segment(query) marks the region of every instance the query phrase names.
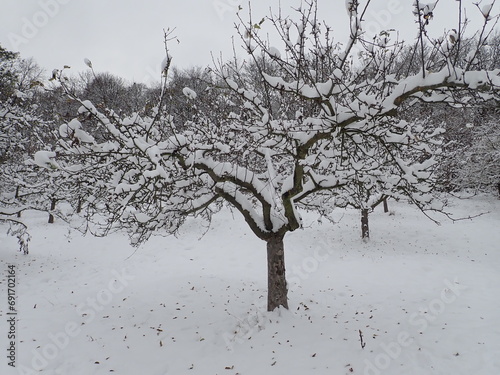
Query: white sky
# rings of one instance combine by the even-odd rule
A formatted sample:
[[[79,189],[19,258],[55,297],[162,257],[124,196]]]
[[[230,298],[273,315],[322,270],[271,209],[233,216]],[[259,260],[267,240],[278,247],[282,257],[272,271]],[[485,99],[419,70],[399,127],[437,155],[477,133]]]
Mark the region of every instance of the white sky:
[[[96,71],[108,71],[130,81],[151,82],[159,77],[160,64],[164,57],[163,38],[163,29],[176,27],[175,34],[182,43],[171,43],[171,52],[174,57],[173,64],[178,67],[206,66],[211,64],[211,52],[218,57],[221,51],[226,59],[232,56],[231,36],[235,35],[234,24],[236,20],[235,14],[239,5],[244,8],[243,15],[247,16],[248,0],[0,0],[0,43],[7,49],[21,52],[22,57],[34,57],[40,65],[49,71],[70,64],[74,73],[87,69],[82,60],[89,57]],[[390,28],[401,29],[406,40],[414,36],[415,25],[411,5],[414,0],[373,0],[366,17],[365,30],[374,31]],[[348,31],[348,23],[344,0],[319,0],[320,18],[333,27],[337,41],[345,41]],[[441,35],[445,29],[457,28],[457,0],[440,0],[431,25],[436,36]],[[256,21],[269,14],[269,9],[278,10],[279,0],[251,0],[252,10]],[[470,17],[477,26],[482,20],[481,12],[472,4],[477,0],[463,0]],[[281,6],[284,14],[294,14],[290,7],[299,5],[301,0],[281,0]],[[264,23],[262,32],[271,27],[270,23]],[[493,14],[498,14],[499,7],[496,3]],[[367,0],[361,0],[361,4],[365,4]],[[484,4],[493,0],[483,0]],[[241,43],[236,39],[238,48]]]

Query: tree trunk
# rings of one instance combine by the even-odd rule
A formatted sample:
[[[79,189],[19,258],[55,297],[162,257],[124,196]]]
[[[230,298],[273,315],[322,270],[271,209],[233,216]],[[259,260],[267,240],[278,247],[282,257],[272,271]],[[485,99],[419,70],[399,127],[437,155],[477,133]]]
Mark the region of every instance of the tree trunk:
[[[16,188],[15,199],[18,200],[20,193],[20,186],[17,186]],[[21,218],[21,212],[20,210],[17,214],[17,217],[20,218]]]
[[[283,237],[279,236],[276,236],[267,241],[268,280],[268,311],[272,311],[281,306],[288,308],[287,292],[288,292],[285,274],[284,247]]]
[[[48,223],[54,223],[54,217],[52,213],[53,209],[54,211],[56,207],[56,199],[52,198],[51,201],[50,211],[49,216]]]
[[[82,207],[82,198],[80,197],[78,197],[78,199],[76,211],[77,214],[81,213]]]
[[[384,212],[384,213],[388,213],[389,211],[388,207],[387,198],[384,198],[383,202]]]
[[[361,221],[362,239],[365,239],[363,240],[369,239],[369,210],[367,209],[362,209],[361,212]]]

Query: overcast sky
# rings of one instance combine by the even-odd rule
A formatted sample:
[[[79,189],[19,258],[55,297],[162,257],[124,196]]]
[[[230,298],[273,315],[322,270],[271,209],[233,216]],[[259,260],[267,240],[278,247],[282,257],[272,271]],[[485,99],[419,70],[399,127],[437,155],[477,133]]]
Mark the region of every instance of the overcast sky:
[[[150,82],[158,78],[161,62],[164,58],[163,29],[176,27],[175,33],[181,43],[171,45],[174,66],[185,68],[196,66],[206,66],[211,64],[211,52],[218,57],[222,51],[224,58],[230,58],[232,54],[231,36],[235,34],[234,24],[237,20],[236,15],[239,5],[243,7],[243,15],[248,15],[248,0],[16,0],[0,0],[0,43],[7,49],[21,52],[22,57],[34,57],[40,65],[49,71],[69,64],[75,73],[86,69],[82,59],[89,58],[97,71],[107,71],[131,81]],[[366,15],[365,30],[372,33],[389,28],[401,30],[406,41],[415,36],[415,23],[411,13],[413,0],[372,0],[372,5]],[[332,26],[338,41],[345,41],[348,30],[347,13],[345,9],[345,0],[318,0],[320,11],[319,18]],[[441,0],[435,12],[435,18],[431,25],[436,36],[457,25],[457,0]],[[269,8],[278,11],[279,0],[251,0],[252,12],[257,20],[269,14]],[[463,0],[470,18],[478,25],[482,18],[478,9],[472,4],[478,0]],[[281,0],[281,6],[284,14],[293,14],[291,7],[298,7],[300,0]],[[271,25],[264,23],[262,33]],[[498,13],[498,3],[493,12]],[[484,4],[492,0],[483,0]],[[363,5],[367,0],[360,0]]]

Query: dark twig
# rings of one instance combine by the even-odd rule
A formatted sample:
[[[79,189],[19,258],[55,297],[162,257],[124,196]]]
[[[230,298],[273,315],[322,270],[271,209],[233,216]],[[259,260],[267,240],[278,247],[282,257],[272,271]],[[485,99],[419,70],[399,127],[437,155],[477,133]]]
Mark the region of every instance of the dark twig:
[[[363,339],[363,334],[361,330],[357,330],[359,331],[360,342],[361,344],[361,348],[364,349],[364,348],[366,345],[366,344]]]

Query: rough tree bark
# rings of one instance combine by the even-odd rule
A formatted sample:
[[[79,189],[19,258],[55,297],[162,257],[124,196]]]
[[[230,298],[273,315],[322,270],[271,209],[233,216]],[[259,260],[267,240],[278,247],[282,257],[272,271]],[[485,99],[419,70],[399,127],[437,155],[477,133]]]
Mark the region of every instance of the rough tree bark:
[[[383,203],[384,213],[388,213],[389,211],[387,200],[387,198],[384,198]]]
[[[362,209],[361,212],[361,225],[362,235],[362,239],[366,240],[369,239],[369,210],[367,209]]]
[[[287,294],[288,292],[285,273],[284,248],[283,237],[281,236],[274,236],[267,241],[268,280],[268,303],[267,310],[272,311],[278,307],[282,306],[288,309],[288,303]]]
[[[16,188],[15,199],[18,200],[20,195],[20,186],[17,186]],[[21,218],[21,211],[20,211],[17,213],[17,217],[20,218]]]
[[[51,201],[50,211],[49,216],[48,223],[54,223],[54,215],[51,213],[55,210],[56,206],[56,199],[52,198]]]
[[[77,214],[81,213],[82,209],[83,200],[82,197],[78,197],[76,212]]]

